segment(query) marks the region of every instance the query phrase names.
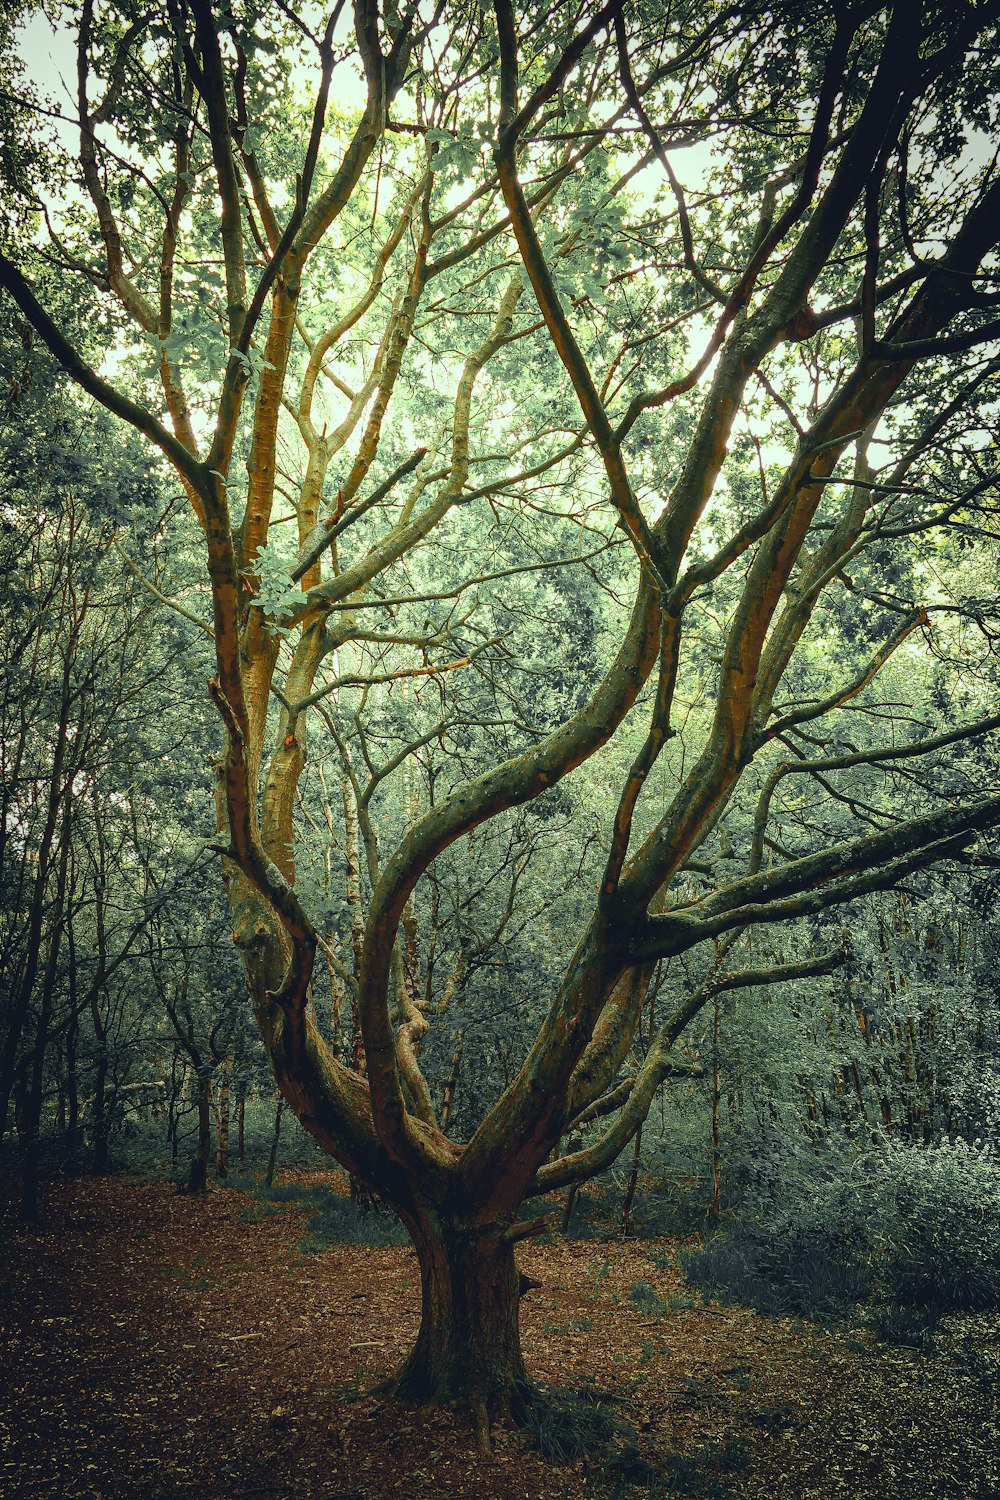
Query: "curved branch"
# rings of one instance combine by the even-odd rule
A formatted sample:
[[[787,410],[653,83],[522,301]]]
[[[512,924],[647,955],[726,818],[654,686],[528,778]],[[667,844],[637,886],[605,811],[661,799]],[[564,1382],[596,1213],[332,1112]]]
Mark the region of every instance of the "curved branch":
[[[40,304],[22,271],[0,251],[0,284],[10,295],[25,317],[72,379],[111,413],[121,418],[151,441],[167,456],[184,479],[198,490],[204,485],[205,467],[155,416],[110,385],[87,364]]]
[[[960,807],[954,807],[898,823],[894,828],[793,860],[771,872],[753,874],[687,906],[660,917],[646,918],[631,946],[631,961],[639,963],[681,952],[737,926],[787,920],[821,910],[874,890],[889,888],[913,870],[951,856],[967,846],[977,834],[1000,823],[1000,794]]]
[[[719,994],[746,988],[765,987],[830,973],[847,959],[844,950],[837,950],[800,963],[719,975],[706,982],[657,1034],[638,1073],[628,1083],[618,1117],[599,1139],[589,1146],[540,1168],[529,1197],[590,1179],[611,1165],[645,1121],[660,1085],[668,1076],[697,1077],[703,1075],[697,1065],[673,1063],[671,1050],[673,1042],[708,1001]],[[599,1112],[593,1109],[583,1114],[580,1121],[595,1118]]]

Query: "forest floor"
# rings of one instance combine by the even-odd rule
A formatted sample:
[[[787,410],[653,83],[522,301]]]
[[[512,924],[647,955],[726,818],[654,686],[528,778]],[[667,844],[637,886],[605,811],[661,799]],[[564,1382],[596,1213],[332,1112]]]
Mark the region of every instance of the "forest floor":
[[[275,1210],[245,1192],[218,1188],[201,1200],[181,1196],[168,1184],[107,1177],[48,1184],[41,1228],[18,1229],[7,1204],[0,1226],[0,1496],[88,1497],[92,1500],[253,1497],[337,1500],[552,1500],[649,1493],[635,1449],[659,1476],[651,1493],[799,1500],[845,1496],[860,1500],[982,1500],[1000,1495],[1000,1426],[996,1379],[1000,1317],[954,1318],[942,1325],[933,1355],[878,1344],[866,1330],[830,1331],[713,1304],[699,1305],[676,1269],[677,1240],[569,1240],[521,1247],[522,1271],[540,1283],[522,1301],[523,1342],[530,1375],[552,1387],[585,1386],[611,1397],[611,1411],[632,1430],[614,1482],[600,1454],[557,1467],[542,1458],[524,1431],[495,1430],[492,1455],[479,1454],[466,1418],[451,1411],[413,1412],[373,1390],[401,1359],[416,1328],[420,1281],[412,1250],[341,1245],[310,1252],[304,1212],[293,1206]]]

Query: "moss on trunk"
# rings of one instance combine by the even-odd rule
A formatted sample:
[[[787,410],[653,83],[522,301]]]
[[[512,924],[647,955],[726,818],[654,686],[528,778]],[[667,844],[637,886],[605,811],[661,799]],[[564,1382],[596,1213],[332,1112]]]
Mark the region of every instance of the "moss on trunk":
[[[393,1390],[401,1399],[423,1404],[461,1404],[469,1409],[478,1427],[485,1418],[504,1413],[518,1414],[526,1381],[519,1336],[520,1285],[512,1247],[496,1232],[450,1226],[439,1231],[424,1228],[412,1233],[421,1269],[422,1295],[421,1322],[414,1349],[393,1382]]]

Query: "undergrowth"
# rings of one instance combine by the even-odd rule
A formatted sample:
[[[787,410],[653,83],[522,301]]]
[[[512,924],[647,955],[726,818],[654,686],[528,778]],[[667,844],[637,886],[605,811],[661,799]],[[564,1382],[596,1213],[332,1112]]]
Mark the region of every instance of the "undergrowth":
[[[745,1470],[748,1464],[745,1447],[738,1439],[704,1447],[689,1455],[658,1456],[655,1464],[642,1453],[637,1433],[616,1410],[613,1396],[585,1384],[574,1387],[535,1389],[525,1394],[525,1425],[539,1451],[552,1464],[558,1466],[583,1461],[589,1492],[597,1500],[628,1500],[638,1495],[667,1500],[671,1497],[703,1497],[707,1500],[732,1500],[733,1493],[724,1483],[723,1476]]]
[[[251,1190],[252,1204],[246,1212],[255,1217],[265,1217],[281,1205],[298,1207],[308,1214],[308,1226],[298,1248],[302,1254],[318,1253],[338,1243],[374,1247],[409,1244],[407,1232],[391,1210],[377,1206],[360,1205],[352,1199],[323,1184],[294,1184],[255,1187]]]
[[[930,1353],[936,1324],[949,1313],[1000,1309],[1000,1166],[990,1147],[949,1141],[928,1147],[885,1142],[879,1149],[850,1160],[816,1161],[810,1174],[796,1173],[767,1180],[755,1199],[749,1193],[725,1226],[699,1247],[681,1250],[681,1265],[689,1281],[704,1292],[774,1315],[799,1315],[827,1324],[852,1319],[863,1303],[865,1320],[884,1341]]]

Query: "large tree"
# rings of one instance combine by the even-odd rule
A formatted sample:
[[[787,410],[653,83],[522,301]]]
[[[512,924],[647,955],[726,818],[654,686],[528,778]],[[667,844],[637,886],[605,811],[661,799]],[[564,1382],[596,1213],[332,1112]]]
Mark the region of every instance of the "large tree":
[[[974,676],[947,732],[872,698],[887,662],[951,649],[961,619],[989,631],[990,600],[937,587],[948,537],[990,543],[1000,183],[987,138],[995,117],[996,0],[558,5],[463,0],[334,8],[173,0],[162,13],[86,0],[73,8],[78,64],[70,113],[78,136],[74,160],[56,135],[48,187],[20,189],[38,231],[0,259],[1,284],[82,390],[146,436],[177,471],[197,527],[211,594],[210,622],[189,590],[179,608],[215,655],[210,691],[225,730],[217,781],[218,851],[255,1015],[284,1098],[318,1142],[405,1221],[422,1264],[422,1323],[396,1388],[407,1397],[466,1399],[478,1413],[510,1405],[523,1380],[514,1256],[522,1202],[606,1167],[640,1127],[686,1025],[718,993],[830,970],[839,950],[761,969],[738,958],[755,928],[809,917],[967,851],[1000,814],[1000,796],[895,775],[995,726]],[[548,817],[555,784],[589,761],[603,789],[600,870],[577,880],[578,930],[514,1076],[460,1141],[443,1128],[420,1058],[436,1005],[409,962],[425,892],[446,849],[531,803]],[[343,772],[337,827],[349,943],[326,931],[296,866],[316,812],[308,806],[307,726],[313,762],[332,756]],[[620,1076],[657,962],[709,944],[713,960],[632,1073]],[[102,374],[49,310],[38,274],[86,280],[101,295],[109,360]],[[336,1051],[313,997],[319,946],[352,998],[357,1044]],[[775,824],[805,781],[833,814]],[[881,733],[845,739],[845,711],[874,704]],[[569,1125],[599,1121],[580,1147],[551,1159]],[[868,769],[872,791],[839,793],[839,775]],[[37,106],[25,84],[11,118]]]

